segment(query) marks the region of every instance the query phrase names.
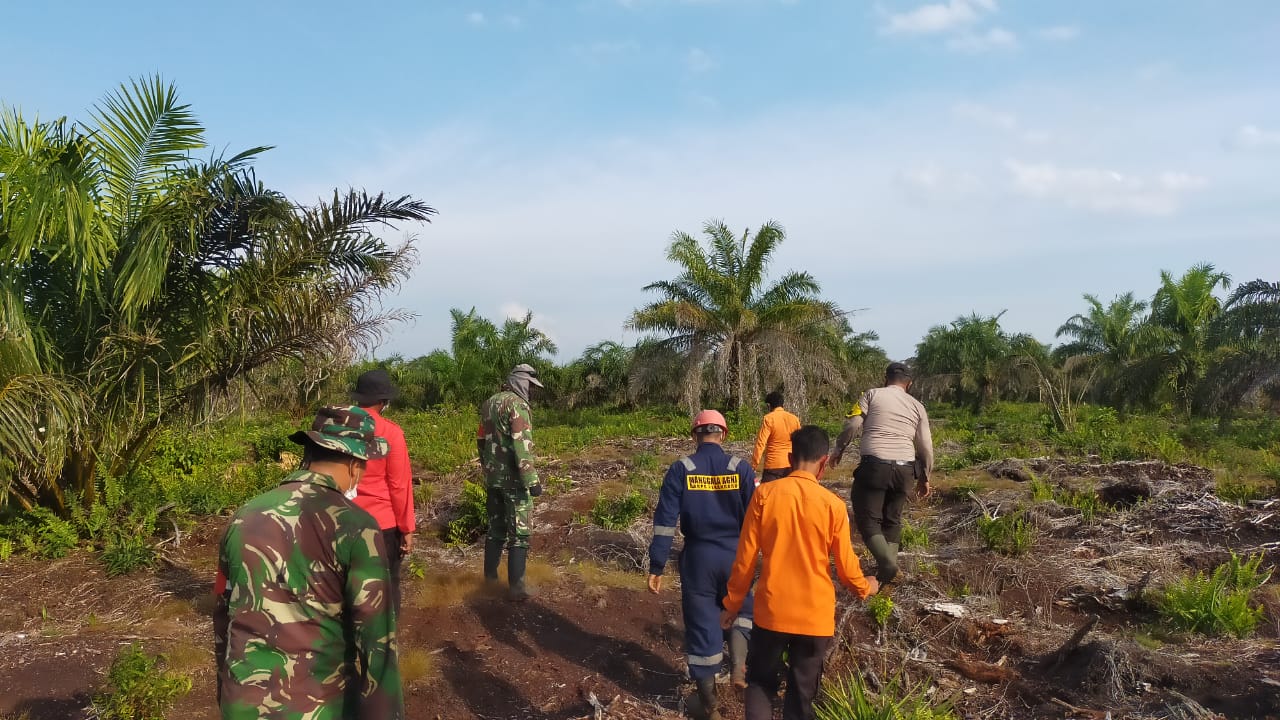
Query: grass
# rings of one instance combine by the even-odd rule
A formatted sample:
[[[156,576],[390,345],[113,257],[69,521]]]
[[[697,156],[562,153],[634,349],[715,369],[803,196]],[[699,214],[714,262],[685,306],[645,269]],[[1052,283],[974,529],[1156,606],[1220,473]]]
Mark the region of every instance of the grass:
[[[1273,568],[1262,569],[1263,555],[1260,553],[1243,559],[1234,553],[1229,561],[1217,567],[1211,575],[1200,572],[1176,581],[1167,586],[1157,595],[1155,606],[1162,618],[1172,627],[1208,635],[1229,635],[1239,638],[1247,637],[1253,633],[1264,614],[1263,607],[1252,602],[1254,592],[1270,579]]]
[[[607,565],[603,565],[591,560],[581,560],[568,565],[568,571],[578,576],[588,588],[614,588],[639,591],[645,590],[647,586],[646,577],[642,574]]]
[[[405,593],[413,606],[425,609],[461,606],[468,598],[481,593],[484,587],[483,575],[479,572],[451,569],[447,572],[441,571],[426,573],[424,577],[406,584],[413,588]]]
[[[949,490],[951,497],[958,500],[967,500],[973,498],[984,489],[983,485],[975,481],[963,481],[956,484]]]
[[[399,671],[402,684],[407,687],[414,687],[427,684],[434,679],[437,670],[434,656],[423,648],[417,647],[405,647],[401,645],[398,654]]]
[[[1035,534],[1034,526],[1024,517],[1023,512],[1019,511],[1001,516],[985,514],[977,520],[979,534],[989,549],[1004,555],[1015,556],[1023,554],[1034,544]]]
[[[1058,487],[1034,477],[1028,484],[1033,501],[1040,502],[1052,501],[1064,507],[1070,507],[1079,510],[1085,522],[1092,523],[1100,513],[1106,512],[1112,509],[1098,495],[1094,490],[1081,490],[1064,487]]]
[[[592,523],[606,529],[618,531],[625,530],[650,510],[649,499],[637,490],[631,490],[619,495],[603,491],[597,497],[589,515]]]
[[[463,546],[472,544],[487,528],[488,522],[487,499],[487,491],[482,485],[468,481],[464,481],[463,491],[456,510],[456,517],[445,525],[443,539],[449,546]]]
[[[178,699],[190,691],[192,684],[190,677],[165,669],[165,657],[149,655],[135,642],[115,658],[108,673],[105,689],[93,698],[93,707],[99,720],[163,720]]]
[[[936,702],[929,696],[927,683],[913,683],[901,675],[892,678],[877,692],[868,687],[856,671],[841,678],[827,680],[823,683],[822,694],[815,707],[817,720],[959,720],[949,701]]]
[[[1245,506],[1251,501],[1263,499],[1269,495],[1269,488],[1257,483],[1244,482],[1230,479],[1217,481],[1214,494],[1222,500],[1241,506]]]
[[[900,541],[900,548],[904,550],[909,549],[927,550],[930,545],[929,525],[922,523],[918,525],[910,522],[903,523]]]

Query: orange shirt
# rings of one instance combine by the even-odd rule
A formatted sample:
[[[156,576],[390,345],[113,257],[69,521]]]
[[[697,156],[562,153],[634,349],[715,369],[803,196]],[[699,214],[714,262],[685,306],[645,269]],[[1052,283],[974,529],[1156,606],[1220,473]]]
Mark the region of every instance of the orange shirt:
[[[791,433],[799,429],[801,425],[798,417],[779,406],[763,417],[761,426],[757,434],[752,464],[757,471],[768,469],[788,468],[790,464],[789,455],[791,451]],[[761,464],[762,457],[765,462]]]
[[[757,556],[763,556],[762,572],[755,588],[754,623],[774,632],[825,637],[834,636],[836,596],[830,568],[832,556],[841,582],[861,598],[867,598],[870,589],[851,545],[848,514],[845,504],[833,493],[820,485],[811,473],[796,470],[789,476],[758,487],[747,510],[723,607],[734,615],[738,612],[754,578]]]

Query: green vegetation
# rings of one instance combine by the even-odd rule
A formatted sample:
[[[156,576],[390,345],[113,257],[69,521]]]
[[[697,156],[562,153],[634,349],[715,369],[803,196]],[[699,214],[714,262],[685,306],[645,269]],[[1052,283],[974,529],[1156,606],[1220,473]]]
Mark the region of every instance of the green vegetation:
[[[997,516],[984,513],[977,521],[979,534],[988,548],[1004,555],[1015,556],[1023,554],[1035,543],[1035,528],[1020,510],[1009,514]]]
[[[485,532],[488,526],[487,493],[485,486],[464,480],[463,490],[457,509],[457,517],[446,524],[444,534],[444,541],[450,545],[469,545]]]
[[[610,530],[626,530],[650,509],[649,499],[636,489],[620,494],[604,492],[598,495],[590,512],[591,523]]]
[[[164,720],[176,700],[190,691],[192,683],[189,677],[163,669],[164,657],[149,655],[135,642],[119,654],[112,664],[107,677],[107,688],[93,699],[94,710],[102,720]]]
[[[1241,638],[1251,635],[1265,613],[1261,606],[1252,604],[1253,593],[1270,579],[1272,568],[1262,569],[1263,557],[1261,553],[1242,559],[1233,552],[1230,560],[1216,568],[1210,576],[1200,572],[1170,584],[1157,594],[1155,605],[1162,618],[1174,628],[1210,635],[1230,635]]]
[[[927,550],[930,546],[929,525],[925,523],[917,524],[910,522],[904,522],[902,529],[900,541],[900,546],[902,550],[913,549]]]
[[[877,594],[870,597],[867,602],[867,609],[868,613],[877,627],[882,628],[886,627],[894,609],[894,604],[890,596]]]
[[[1034,477],[1027,485],[1035,502],[1053,501],[1062,506],[1078,509],[1086,523],[1093,523],[1098,513],[1107,511],[1111,508],[1105,504],[1094,490],[1083,490],[1064,487],[1058,487]]]
[[[903,675],[895,676],[885,683],[879,692],[872,691],[856,671],[842,678],[824,680],[821,697],[816,706],[816,719],[821,720],[958,720],[950,701],[938,702],[929,697],[927,683],[913,683]]]

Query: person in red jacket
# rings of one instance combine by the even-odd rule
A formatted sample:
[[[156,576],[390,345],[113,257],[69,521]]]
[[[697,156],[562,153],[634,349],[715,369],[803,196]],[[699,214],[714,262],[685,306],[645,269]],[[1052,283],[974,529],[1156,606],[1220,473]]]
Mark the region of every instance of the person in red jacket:
[[[383,531],[391,577],[392,600],[398,615],[401,601],[401,566],[404,558],[411,552],[416,525],[411,468],[404,434],[399,425],[380,415],[399,394],[386,370],[376,369],[360,374],[350,398],[374,419],[376,436],[386,441],[388,452],[386,458],[369,461],[354,502],[372,516]]]

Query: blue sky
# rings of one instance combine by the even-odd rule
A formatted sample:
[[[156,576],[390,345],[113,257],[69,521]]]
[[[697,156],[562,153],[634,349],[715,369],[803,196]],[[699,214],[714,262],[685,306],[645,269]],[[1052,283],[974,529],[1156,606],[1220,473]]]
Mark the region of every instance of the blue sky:
[[[1191,0],[883,0],[877,3],[803,0],[497,0],[490,2],[227,2],[216,3],[28,3],[6,8],[0,35],[0,99],[30,115],[82,117],[104,93],[129,78],[157,72],[177,83],[219,147],[276,146],[258,164],[259,177],[302,202],[351,185],[420,197],[441,211],[435,223],[413,230],[422,256],[416,272],[393,303],[418,313],[415,324],[395,328],[379,353],[422,354],[447,343],[449,307],[471,308],[495,319],[530,309],[569,359],[595,340],[629,340],[621,327],[630,310],[647,300],[641,286],[673,274],[663,255],[670,233],[717,217],[740,229],[774,218],[789,230],[773,270],[809,269],[861,329],[876,330],[891,357],[908,357],[927,328],[972,311],[1004,314],[1004,326],[1049,341],[1060,322],[1083,308],[1080,294],[1151,293],[1161,268],[1179,272],[1196,261],[1212,262],[1239,281],[1280,275],[1280,3]]]

